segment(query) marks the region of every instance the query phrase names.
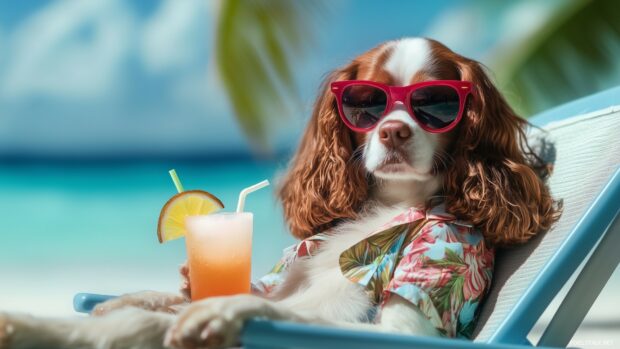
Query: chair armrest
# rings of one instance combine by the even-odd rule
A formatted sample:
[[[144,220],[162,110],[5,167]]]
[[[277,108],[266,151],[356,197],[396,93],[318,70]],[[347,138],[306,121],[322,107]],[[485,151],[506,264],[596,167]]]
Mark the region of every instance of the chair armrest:
[[[256,319],[246,322],[242,334],[242,343],[245,349],[259,348],[264,349],[270,348],[337,349],[347,348],[366,349],[494,349],[522,349],[533,348],[529,345],[507,344],[474,342],[461,339],[426,337],[375,332],[359,331],[314,325],[308,325],[289,322],[260,320]]]
[[[474,342],[460,339],[425,337],[398,334],[358,331],[315,325],[310,325],[288,322],[253,319],[246,322],[242,334],[242,342],[245,349],[289,348],[312,349],[339,349],[353,347],[359,349],[493,349],[524,349],[533,348],[529,345],[507,344]],[[73,304],[76,312],[90,313],[97,304],[116,297],[117,296],[85,293],[79,293],[74,296]],[[539,349],[553,349],[550,347],[535,347]]]
[[[94,307],[98,304],[108,300],[116,297],[117,296],[86,293],[79,293],[74,296],[73,301],[73,307],[76,312],[86,313],[90,313]]]

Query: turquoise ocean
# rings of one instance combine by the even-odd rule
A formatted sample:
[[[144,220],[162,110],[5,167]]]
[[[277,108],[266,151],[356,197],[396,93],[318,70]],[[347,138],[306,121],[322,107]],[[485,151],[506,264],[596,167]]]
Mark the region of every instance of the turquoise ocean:
[[[115,294],[150,289],[175,292],[179,284],[177,268],[185,259],[185,244],[183,238],[163,244],[158,243],[156,232],[160,209],[176,190],[168,174],[168,169],[175,168],[186,189],[202,189],[213,193],[223,201],[228,212],[235,209],[239,192],[242,188],[268,178],[273,185],[251,195],[246,199],[246,210],[254,213],[252,272],[254,279],[266,273],[281,255],[282,249],[294,243],[294,239],[288,235],[281,212],[274,195],[274,182],[286,164],[273,161],[258,162],[239,160],[196,163],[165,163],[73,164],[22,164],[0,165],[0,267],[0,309],[15,310],[57,315],[71,312],[71,298],[74,293],[84,291]]]

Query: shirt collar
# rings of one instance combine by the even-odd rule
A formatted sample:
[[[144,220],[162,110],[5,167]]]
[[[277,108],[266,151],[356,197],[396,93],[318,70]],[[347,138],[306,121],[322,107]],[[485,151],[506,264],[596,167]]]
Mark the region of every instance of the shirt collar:
[[[401,225],[415,222],[421,219],[449,222],[469,228],[474,226],[464,221],[459,220],[453,215],[446,211],[444,202],[439,202],[427,210],[419,206],[409,207],[382,226],[369,234],[362,240],[365,240],[377,234],[385,231],[391,228]],[[326,237],[327,233],[319,233],[303,240],[296,246],[296,253],[298,257],[313,256],[316,251]]]
[[[467,222],[459,220],[453,215],[447,212],[445,208],[445,203],[441,202],[426,210],[422,207],[417,206],[408,208],[402,213],[396,216],[389,221],[372,234],[391,228],[395,226],[407,223],[411,223],[421,219],[440,221],[448,221],[465,227],[472,228],[473,226]]]

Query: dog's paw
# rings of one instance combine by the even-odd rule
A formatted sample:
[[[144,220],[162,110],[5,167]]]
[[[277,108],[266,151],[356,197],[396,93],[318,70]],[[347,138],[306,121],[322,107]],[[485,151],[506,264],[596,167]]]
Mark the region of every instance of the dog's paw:
[[[5,349],[9,348],[10,341],[13,334],[15,330],[14,325],[10,323],[8,314],[0,313],[0,349]]]
[[[175,305],[183,304],[184,300],[182,296],[173,294],[150,291],[144,291],[125,295],[124,295],[99,304],[94,307],[90,315],[97,316],[101,316],[116,310],[128,307],[135,307],[147,310],[172,313],[176,313]]]
[[[272,303],[264,299],[251,295],[240,295],[236,296],[211,298],[191,305],[179,316],[177,321],[167,332],[164,344],[169,347],[186,349],[203,348],[224,348],[239,344],[239,337],[244,321],[253,317],[271,317],[275,314]]]
[[[139,301],[135,299],[132,295],[125,295],[100,303],[95,306],[91,312],[91,316],[102,316],[107,314],[115,310],[121,309],[127,307],[133,306],[136,307],[140,307]]]
[[[191,302],[191,286],[189,276],[189,267],[187,261],[182,265],[180,266],[179,271],[180,274],[182,279],[182,282],[179,290],[181,294],[187,302]]]

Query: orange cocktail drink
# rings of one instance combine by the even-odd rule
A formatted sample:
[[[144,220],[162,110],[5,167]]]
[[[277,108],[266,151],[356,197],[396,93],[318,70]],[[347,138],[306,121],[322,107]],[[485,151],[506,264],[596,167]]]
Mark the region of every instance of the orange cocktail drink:
[[[216,213],[207,215],[191,216],[186,218],[186,243],[191,284],[191,293],[192,301],[214,296],[230,295],[251,292],[251,255],[253,216],[249,211],[240,213]]]

